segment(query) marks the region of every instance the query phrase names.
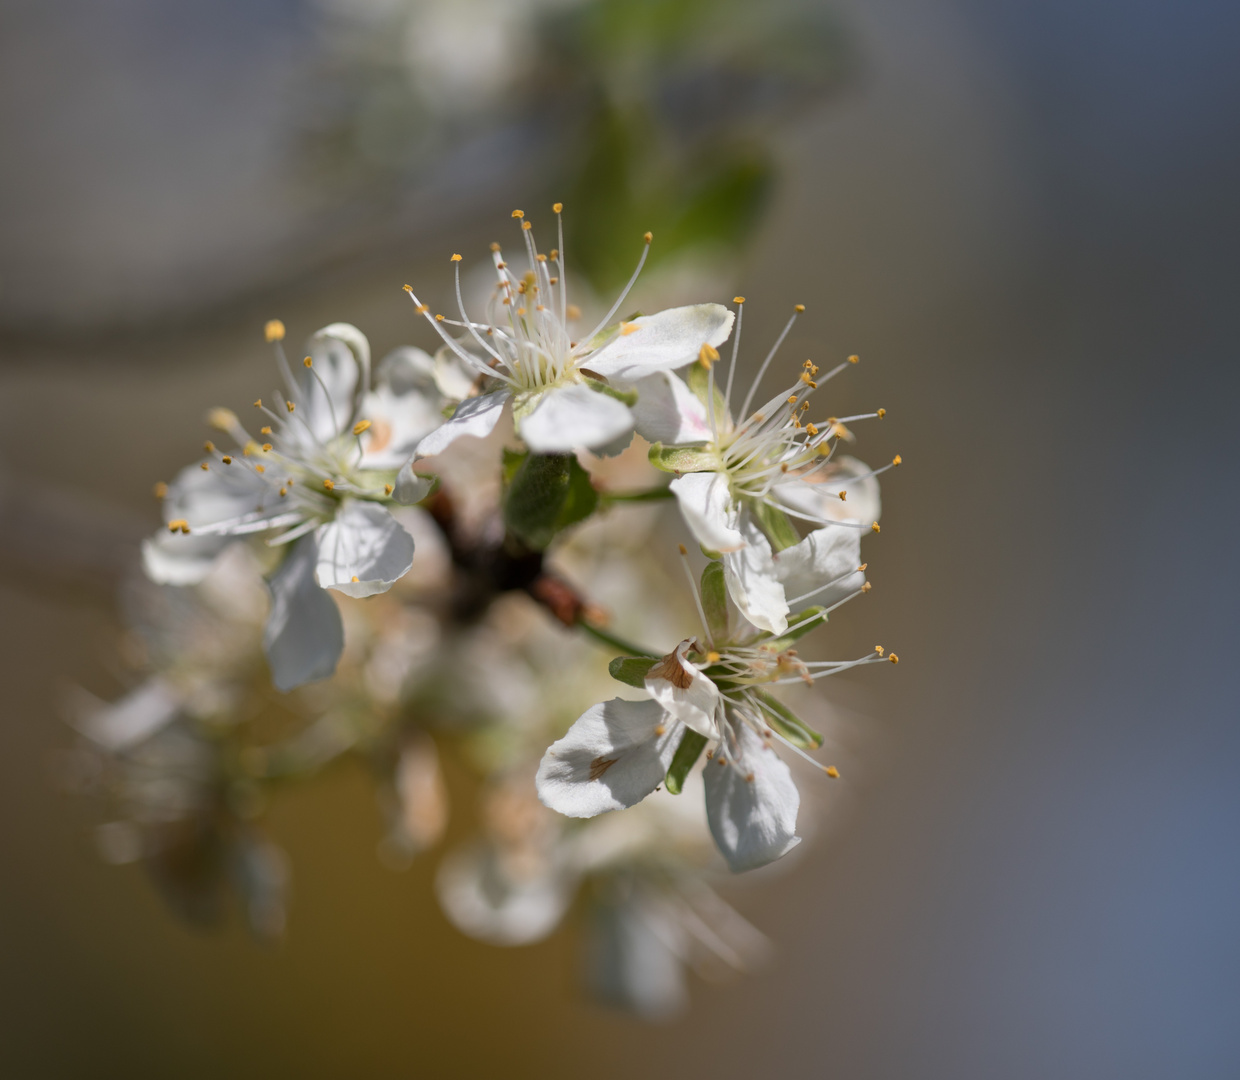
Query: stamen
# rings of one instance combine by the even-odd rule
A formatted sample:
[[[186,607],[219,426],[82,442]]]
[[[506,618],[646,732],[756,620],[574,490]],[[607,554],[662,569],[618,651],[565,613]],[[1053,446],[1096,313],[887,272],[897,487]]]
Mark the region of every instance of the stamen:
[[[267,343],[275,343],[283,340],[285,336],[285,327],[281,320],[274,319],[269,321],[265,324],[264,331],[265,339]]]

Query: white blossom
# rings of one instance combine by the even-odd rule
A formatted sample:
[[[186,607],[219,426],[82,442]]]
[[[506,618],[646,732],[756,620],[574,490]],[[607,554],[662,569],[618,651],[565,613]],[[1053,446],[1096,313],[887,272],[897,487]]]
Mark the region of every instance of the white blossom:
[[[483,322],[467,316],[460,288],[460,255],[454,255],[459,320],[435,314],[406,286],[416,306],[441,335],[458,370],[441,375],[440,387],[454,389],[463,399],[450,419],[418,444],[417,457],[439,454],[461,435],[486,436],[510,401],[518,435],[535,453],[566,453],[581,449],[608,449],[626,441],[637,421],[632,406],[640,399],[632,384],[654,374],[682,367],[697,357],[702,347],[722,345],[731,331],[734,315],[721,304],[705,304],[670,309],[611,324],[644,265],[651,238],[649,233],[635,273],[614,304],[593,330],[579,336],[571,328],[581,313],[569,302],[562,224],[559,230],[559,247],[544,255],[536,249],[530,223],[521,211],[514,211],[522,226],[526,266],[520,272],[507,262],[498,244],[491,245],[498,280]],[[450,327],[464,332],[458,339],[449,332]]]

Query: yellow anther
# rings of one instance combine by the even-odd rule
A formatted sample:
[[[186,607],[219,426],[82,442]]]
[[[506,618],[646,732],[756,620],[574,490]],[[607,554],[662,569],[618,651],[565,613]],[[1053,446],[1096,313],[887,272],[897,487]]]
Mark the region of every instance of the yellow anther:
[[[879,408],[877,411],[877,418],[881,419],[885,417],[886,413],[885,408]]]
[[[706,654],[707,662],[713,664],[718,663],[721,659],[721,654],[716,651],[711,651]]]
[[[549,278],[549,284],[553,286],[557,284],[560,278],[554,276]]]
[[[232,457],[227,455],[222,457],[222,462],[226,465],[230,465],[232,462]]]
[[[282,498],[287,496],[287,491],[286,487],[281,487],[279,490],[279,494]]]
[[[536,260],[541,263],[545,263],[547,260],[547,255],[540,253],[536,255]]]
[[[841,501],[846,501],[847,494],[846,490],[842,490],[838,492],[838,496]]]
[[[546,310],[545,305],[537,304],[535,310],[541,312]]]
[[[334,482],[330,479],[324,479],[323,484],[324,488],[328,491],[333,491],[335,486]]]
[[[285,335],[285,327],[281,320],[270,320],[265,325],[264,330],[265,340],[269,343],[281,341]]]
[[[310,369],[313,365],[313,358],[310,356],[306,356],[303,361],[303,366]]]
[[[412,286],[405,283],[402,287],[403,290],[412,295],[413,291]]]
[[[250,456],[259,449],[258,444],[251,440],[249,440],[242,449],[243,456]]]
[[[684,544],[679,544],[678,547],[680,555],[685,556],[687,555],[687,549]]]
[[[490,251],[498,253],[501,249],[501,245],[495,241],[490,244]]]
[[[295,411],[295,405],[291,400],[286,402],[286,407],[288,412],[291,413]]]
[[[462,261],[462,256],[458,253],[454,253],[451,257],[450,262],[458,262]]]
[[[803,364],[803,370],[809,371],[813,368],[813,363],[811,359],[806,359]]]
[[[262,407],[262,399],[260,398],[255,400],[253,404],[254,407]]]
[[[566,318],[571,321],[579,319],[581,316],[581,310],[577,305],[569,304],[566,309]]]
[[[790,465],[786,462],[782,462],[780,465],[780,473],[788,473]]]
[[[532,223],[528,221],[523,221],[522,226],[523,230],[528,230],[532,229]]]
[[[719,361],[720,355],[716,348],[707,343],[703,343],[699,351],[699,355],[698,360],[702,367],[709,369],[713,363]]]
[[[809,372],[807,371],[802,373],[801,380],[812,389],[817,389],[817,383],[812,378]]]
[[[289,487],[292,487],[294,483],[294,478],[289,477],[286,482]]]
[[[898,663],[899,659],[897,654],[892,653],[888,658],[890,662],[894,664]]]
[[[254,467],[256,472],[260,473],[265,473],[266,467],[260,464],[256,464]]]
[[[798,314],[805,312],[805,306],[802,304],[798,304],[794,306],[794,312]]]
[[[549,254],[549,258],[553,261],[557,260],[559,256],[559,252],[558,249],[552,249]]]
[[[627,336],[638,331],[641,327],[635,322],[624,322],[622,321],[620,325],[620,332],[621,336]]]
[[[552,205],[553,212],[557,214],[561,213],[563,208],[563,203],[557,202]]]
[[[881,645],[875,645],[875,652],[881,657],[885,655],[886,649]]]
[[[868,563],[863,563],[857,568],[857,572],[863,572],[868,568]]]
[[[265,426],[260,429],[260,434],[268,435],[272,435],[272,428],[269,426]],[[268,448],[268,446],[264,446],[264,450]]]
[[[395,487],[390,483],[384,484],[384,489],[385,495],[391,495]]]
[[[424,304],[418,304],[415,308],[416,313],[426,315],[429,311],[429,306],[423,303]]]
[[[436,314],[434,318],[437,321],[443,322],[445,317],[441,314]]]
[[[860,592],[867,593],[872,590],[872,583],[868,581],[863,584]]]
[[[881,531],[880,527],[877,521],[872,523],[871,530],[876,534]]]
[[[806,432],[812,437],[818,436],[819,430],[812,422],[806,425]]]
[[[660,737],[665,734],[666,730],[665,726],[661,724],[655,726],[653,732],[656,737]]]
[[[188,526],[187,520],[182,518],[169,521],[167,526],[170,532],[175,533]]]
[[[496,264],[498,269],[502,270],[507,268],[506,262],[501,261]],[[509,282],[505,281],[501,283],[503,287],[507,288]]]
[[[859,363],[860,357],[854,354],[847,357],[847,362],[854,364]]]
[[[829,766],[824,770],[827,776],[833,779],[838,779],[840,775],[838,769],[834,766]]]
[[[521,307],[516,309],[516,315],[523,316],[527,313],[525,308]]]
[[[742,304],[746,301],[744,296],[735,296],[732,301],[737,304]]]
[[[166,497],[169,489],[167,484],[161,481],[156,483],[153,487],[153,494],[158,498],[162,499]]]
[[[357,575],[353,575],[351,579],[351,581],[355,583],[360,581],[358,580],[360,580],[358,576]]]
[[[208,463],[204,462],[199,467],[204,471],[209,471],[209,467]]]
[[[645,243],[649,245],[653,239],[653,232],[647,231],[644,235],[643,239]]]
[[[356,437],[371,427],[371,420],[360,420],[352,427],[352,432]]]
[[[228,408],[216,407],[208,411],[207,418],[208,424],[218,430],[225,431],[231,431],[237,424],[237,416]]]
[[[789,404],[796,405],[799,399],[795,393],[791,395],[787,400]]]
[[[524,218],[524,211],[517,209],[519,210],[513,210],[511,216],[515,219],[520,219]]]
[[[892,466],[898,466],[902,463],[902,459],[901,455],[897,454],[892,461]]]
[[[206,453],[210,453],[214,452],[215,448],[214,442],[208,441],[204,442],[204,450]]]

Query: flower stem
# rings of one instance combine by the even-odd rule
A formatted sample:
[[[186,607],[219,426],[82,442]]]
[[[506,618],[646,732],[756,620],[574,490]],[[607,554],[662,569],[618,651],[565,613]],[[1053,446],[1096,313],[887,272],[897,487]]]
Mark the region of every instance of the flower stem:
[[[579,618],[577,625],[585,632],[601,643],[618,650],[624,655],[658,658],[661,654],[632,644],[607,632]]]

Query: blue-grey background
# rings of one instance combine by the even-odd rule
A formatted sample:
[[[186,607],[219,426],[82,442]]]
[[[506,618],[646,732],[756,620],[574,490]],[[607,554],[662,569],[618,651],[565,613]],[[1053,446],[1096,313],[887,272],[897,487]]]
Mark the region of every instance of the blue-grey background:
[[[148,486],[194,452],[204,405],[244,394],[263,355],[253,329],[273,308],[305,329],[339,317],[362,323],[380,348],[415,336],[398,292],[406,275],[443,262],[417,238],[486,232],[539,186],[521,167],[452,204],[487,219],[425,221],[439,188],[404,206],[407,240],[370,244],[374,226],[319,191],[292,193],[269,157],[284,128],[288,77],[316,39],[318,12],[291,0],[192,6],[8,2],[0,15],[0,238],[1,675],[9,694],[0,728],[0,1061],[10,1076],[646,1075],[904,1077],[1224,1077],[1240,1072],[1240,810],[1236,604],[1237,193],[1240,189],[1240,10],[1223,3],[838,1],[855,60],[849,80],[779,135],[783,177],[767,219],[728,284],[751,298],[746,334],[766,341],[793,300],[811,307],[792,349],[864,354],[850,394],[890,410],[871,456],[899,450],[908,464],[885,485],[884,529],[870,553],[876,592],[849,614],[849,634],[899,648],[900,667],[855,685],[867,716],[839,823],[796,871],[741,890],[736,901],[780,948],[768,971],[725,987],[696,986],[693,1012],[665,1026],[642,1026],[577,1001],[571,928],[530,950],[499,952],[459,939],[433,908],[427,867],[392,876],[374,860],[374,805],[362,775],[337,775],[274,808],[272,829],[294,857],[296,887],[289,942],[263,950],[237,930],[201,938],[172,921],[138,872],[98,865],[86,840],[86,817],[55,785],[61,686],[106,678],[109,576],[154,517]]]

